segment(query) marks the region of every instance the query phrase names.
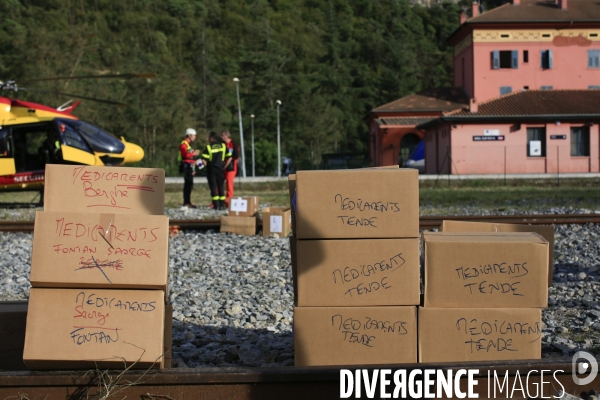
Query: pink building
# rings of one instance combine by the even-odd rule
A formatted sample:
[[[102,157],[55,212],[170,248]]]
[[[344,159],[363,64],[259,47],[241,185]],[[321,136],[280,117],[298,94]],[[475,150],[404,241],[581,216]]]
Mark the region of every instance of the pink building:
[[[600,172],[600,64],[600,2],[592,0],[513,0],[511,2],[479,15],[477,2],[473,4],[472,18],[461,17],[461,25],[448,40],[454,47],[454,85],[462,89],[470,99],[468,107],[461,105],[452,110],[445,110],[441,116],[413,127],[417,131],[423,131],[425,138],[425,173],[490,174]],[[388,164],[375,157],[376,165]]]
[[[600,146],[599,133],[600,113],[600,90],[530,90],[510,94],[479,104],[473,103],[470,108],[457,110],[418,127],[426,131],[425,172],[429,174],[492,174],[600,172]]]
[[[469,104],[469,99],[462,88],[434,88],[410,95],[378,107],[372,110],[367,117],[367,122],[369,126],[370,148],[370,160],[373,165],[385,165],[404,164],[416,146],[424,137],[424,132],[415,128],[417,125],[434,120],[445,112],[454,110]]]
[[[558,4],[552,0],[513,0],[512,4],[508,3],[479,15],[475,6],[474,16],[461,25],[448,41],[454,48],[454,86],[464,87],[470,97],[483,102],[508,93],[524,90],[577,89],[600,89],[600,4],[593,0],[559,0]]]

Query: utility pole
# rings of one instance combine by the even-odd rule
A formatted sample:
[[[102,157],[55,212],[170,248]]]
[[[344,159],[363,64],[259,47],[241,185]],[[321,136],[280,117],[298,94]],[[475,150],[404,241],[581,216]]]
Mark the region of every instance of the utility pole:
[[[241,147],[242,174],[245,179],[246,176],[245,162],[244,149],[244,144],[243,131],[242,116],[240,99],[239,90],[239,80],[236,76],[233,80],[236,85],[236,90],[238,106],[239,120],[240,141]]]
[[[252,176],[255,177],[255,156],[254,137],[254,118],[255,118],[254,114],[251,114],[251,139],[252,159]]]
[[[276,100],[277,108],[277,155],[278,159],[277,168],[278,166],[277,172],[277,176],[281,178],[281,152],[280,147],[281,149],[280,142],[280,107],[282,103],[280,100]]]

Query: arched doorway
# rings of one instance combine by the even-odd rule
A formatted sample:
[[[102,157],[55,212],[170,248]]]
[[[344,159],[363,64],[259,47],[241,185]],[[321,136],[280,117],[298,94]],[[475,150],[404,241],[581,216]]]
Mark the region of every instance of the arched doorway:
[[[399,166],[404,167],[410,155],[421,140],[416,133],[408,133],[403,136],[400,141]]]

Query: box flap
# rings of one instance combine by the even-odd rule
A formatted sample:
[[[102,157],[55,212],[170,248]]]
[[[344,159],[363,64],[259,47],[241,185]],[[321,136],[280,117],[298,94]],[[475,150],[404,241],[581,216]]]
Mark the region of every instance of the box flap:
[[[358,365],[415,363],[417,359],[417,334],[416,307],[295,307],[294,312],[294,350],[296,366],[341,365]]]
[[[296,233],[299,239],[346,238],[380,238],[419,237],[419,186],[417,169],[365,169],[355,170],[298,171],[296,175]]]
[[[425,270],[424,279],[424,307],[451,308],[469,307],[478,308],[494,307],[515,308],[523,307],[527,308],[546,307],[548,302],[548,243],[536,233],[443,233],[424,233]]]
[[[31,282],[33,287],[70,287],[85,288],[96,287],[161,289],[166,286],[168,278],[168,262],[169,228],[168,217],[160,215],[139,215],[55,212],[36,212],[31,263]]]
[[[442,232],[423,232],[423,239],[427,242],[460,242],[464,243],[469,242],[477,243],[484,242],[498,242],[531,243],[547,244],[548,242],[540,235],[534,232],[479,232],[475,233],[463,232]]]
[[[31,288],[23,359],[28,367],[37,369],[72,368],[90,368],[103,367],[124,368],[124,361],[129,365],[135,364],[133,368],[145,368],[155,363],[158,369],[162,358],[164,343],[164,321],[165,309],[163,292],[156,290],[52,289]]]
[[[44,211],[80,212],[107,212],[117,214],[143,214],[164,215],[165,172],[161,168],[145,168],[69,165],[47,164],[45,174],[44,199]]]
[[[418,313],[419,326],[418,331],[419,362],[423,363],[446,362],[459,362],[493,360],[508,360],[541,359],[542,322],[540,309],[524,308],[517,309],[495,308],[474,309],[470,308],[419,308]]]
[[[549,244],[548,248],[549,252],[548,281],[548,287],[552,286],[553,277],[554,253],[554,227],[551,225],[537,225],[515,224],[497,223],[475,222],[444,220],[441,228],[443,232],[535,232],[539,234],[547,240]]]
[[[419,304],[420,284],[419,241],[415,237],[405,239],[390,239],[296,240],[294,252],[296,256],[297,306],[406,306]]]

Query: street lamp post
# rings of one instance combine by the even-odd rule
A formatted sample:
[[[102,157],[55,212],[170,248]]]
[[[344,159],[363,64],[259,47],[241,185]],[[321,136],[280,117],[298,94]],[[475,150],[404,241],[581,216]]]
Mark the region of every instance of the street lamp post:
[[[276,100],[277,108],[277,153],[278,161],[277,165],[278,169],[277,172],[277,176],[280,177],[281,175],[281,160],[280,139],[280,107],[282,103],[280,100]]]
[[[252,159],[252,176],[255,177],[255,156],[254,137],[254,118],[255,118],[254,114],[251,114],[251,139]]]
[[[245,162],[244,147],[243,128],[241,107],[239,91],[239,80],[236,76],[233,80],[236,85],[236,90],[238,106],[239,118],[239,127],[240,135],[241,153],[242,171],[242,175],[245,179],[246,175]]]

